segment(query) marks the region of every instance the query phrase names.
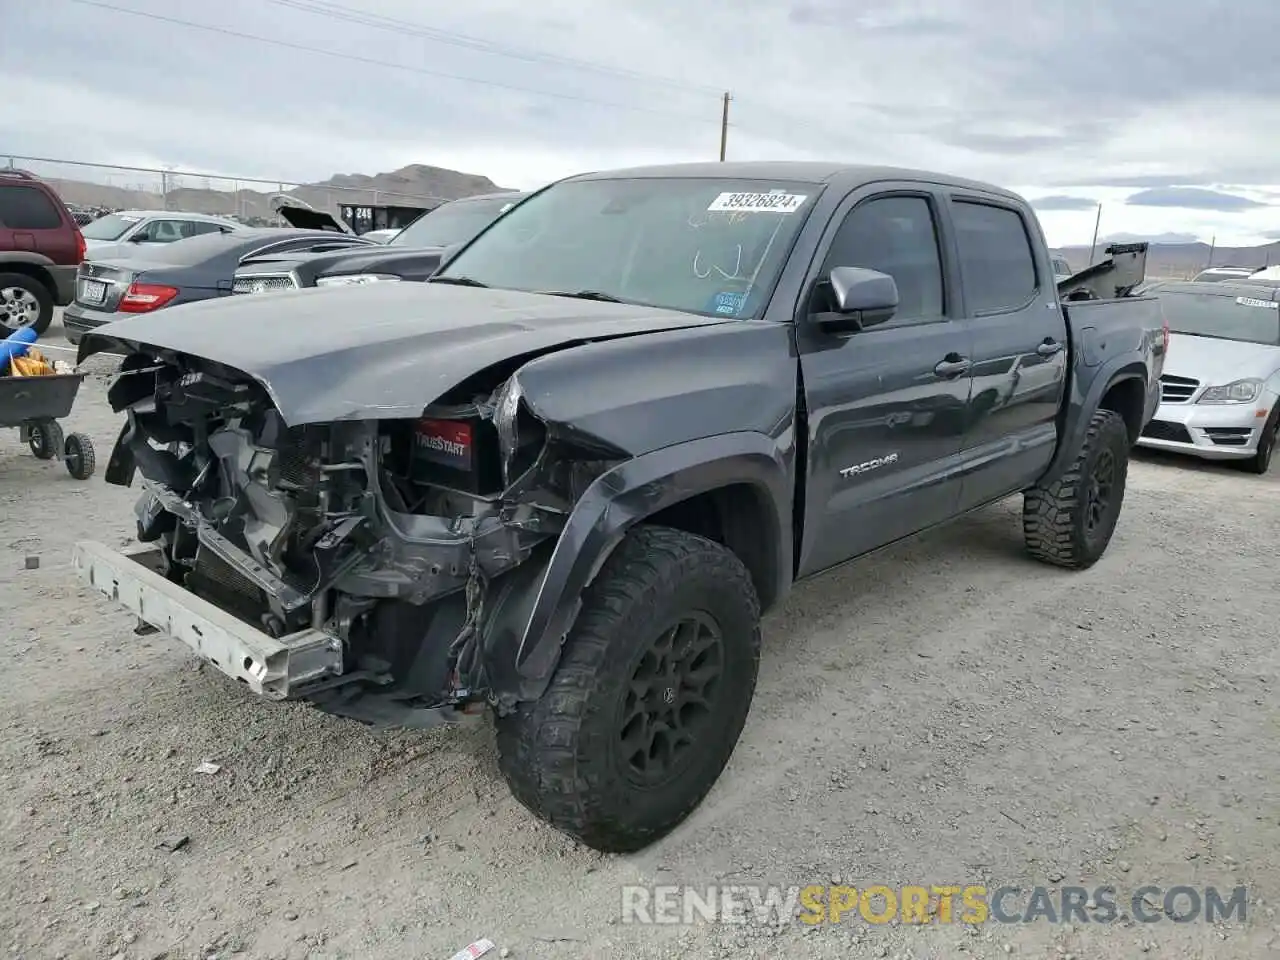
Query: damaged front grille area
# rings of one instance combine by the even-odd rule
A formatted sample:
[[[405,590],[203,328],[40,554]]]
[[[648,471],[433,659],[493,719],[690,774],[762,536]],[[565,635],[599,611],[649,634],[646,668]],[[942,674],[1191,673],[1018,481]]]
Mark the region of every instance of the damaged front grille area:
[[[493,583],[557,535],[581,487],[609,465],[605,459],[557,455],[543,427],[522,406],[513,377],[467,401],[431,406],[420,420],[357,420],[289,427],[263,388],[246,376],[207,361],[175,356],[160,363],[133,357],[111,390],[112,404],[128,416],[113,463],[124,454],[114,482],[129,483],[136,468],[146,487],[137,507],[139,540],[158,545],[166,578],[275,639],[311,630],[332,637],[342,651],[340,676],[309,680],[296,695],[352,703],[352,689],[335,694],[336,685],[365,689],[401,704],[454,705],[486,696],[482,625]]]

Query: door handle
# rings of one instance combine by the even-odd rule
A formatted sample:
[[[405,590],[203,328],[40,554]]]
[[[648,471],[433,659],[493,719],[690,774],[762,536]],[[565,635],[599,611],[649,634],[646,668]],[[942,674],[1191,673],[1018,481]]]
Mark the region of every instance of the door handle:
[[[968,372],[971,366],[971,361],[955,354],[950,354],[933,368],[936,375],[945,379],[953,378]]]
[[[1036,351],[1039,356],[1048,358],[1055,355],[1062,350],[1063,346],[1060,342],[1055,341],[1047,337],[1042,343],[1037,346]]]

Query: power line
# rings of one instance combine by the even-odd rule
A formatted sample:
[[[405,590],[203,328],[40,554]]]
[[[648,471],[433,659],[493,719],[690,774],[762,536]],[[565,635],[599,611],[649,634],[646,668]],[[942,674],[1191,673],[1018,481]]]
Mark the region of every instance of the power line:
[[[362,25],[399,34],[408,34],[444,44],[531,63],[557,65],[687,91],[718,95],[720,90],[713,87],[592,61],[514,47],[464,34],[441,30],[421,23],[363,11],[326,0],[266,0],[275,5],[338,21]]]
[[[235,38],[367,65],[383,67],[426,76],[517,92],[595,105],[612,109],[640,112],[697,122],[706,122],[707,118],[637,105],[603,100],[579,95],[536,89],[489,79],[460,75],[352,54],[345,53],[185,20],[156,13],[135,10],[93,0],[67,0],[73,3],[102,10],[204,31]]]

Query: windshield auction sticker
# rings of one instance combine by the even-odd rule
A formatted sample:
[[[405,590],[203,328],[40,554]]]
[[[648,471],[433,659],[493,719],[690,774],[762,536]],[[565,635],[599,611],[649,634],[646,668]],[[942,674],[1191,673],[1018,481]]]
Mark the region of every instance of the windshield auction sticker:
[[[799,209],[807,199],[807,195],[801,195],[779,192],[775,193],[721,193],[707,208],[708,212],[765,212],[790,214]]]
[[[1237,297],[1235,302],[1239,305],[1269,309],[1280,309],[1280,302],[1275,301],[1243,297]]]

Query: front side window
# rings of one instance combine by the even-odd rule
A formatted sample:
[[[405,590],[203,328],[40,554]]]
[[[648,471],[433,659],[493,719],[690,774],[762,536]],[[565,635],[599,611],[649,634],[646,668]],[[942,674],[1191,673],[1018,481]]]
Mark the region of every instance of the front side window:
[[[152,220],[146,224],[131,238],[144,243],[167,243],[176,241],[183,238],[183,222],[170,220]]]
[[[873,199],[861,203],[848,213],[834,238],[824,263],[823,278],[835,267],[843,266],[873,269],[893,277],[898,288],[899,306],[888,326],[900,321],[941,318],[944,314],[943,280],[938,240],[932,209],[927,199],[915,196],[893,196]]]
[[[493,287],[525,291],[582,294],[698,314],[746,318],[760,314],[797,234],[822,186],[810,183],[674,177],[564,181],[513,207],[433,277],[431,282],[474,282]]]
[[[1017,310],[1027,306],[1034,297],[1038,289],[1033,248],[1022,216],[1014,210],[990,204],[968,201],[957,201],[952,204],[962,277],[968,309],[973,314],[997,313]]]

